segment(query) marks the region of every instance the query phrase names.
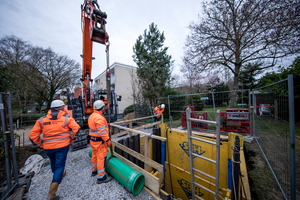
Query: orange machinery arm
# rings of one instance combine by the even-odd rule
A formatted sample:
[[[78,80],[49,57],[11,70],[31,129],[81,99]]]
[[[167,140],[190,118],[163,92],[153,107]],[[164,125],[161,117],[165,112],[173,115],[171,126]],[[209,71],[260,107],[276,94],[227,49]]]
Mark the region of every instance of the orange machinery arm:
[[[84,2],[81,6],[81,23],[83,35],[83,52],[82,56],[83,60],[82,75],[82,95],[85,99],[85,113],[90,114],[93,112],[92,99],[91,82],[92,84],[91,74],[93,57],[92,56],[93,45],[93,41],[99,43],[103,44],[105,45],[108,41],[108,35],[105,28],[106,21],[107,15],[106,13],[101,11],[99,6],[96,0],[84,0]]]

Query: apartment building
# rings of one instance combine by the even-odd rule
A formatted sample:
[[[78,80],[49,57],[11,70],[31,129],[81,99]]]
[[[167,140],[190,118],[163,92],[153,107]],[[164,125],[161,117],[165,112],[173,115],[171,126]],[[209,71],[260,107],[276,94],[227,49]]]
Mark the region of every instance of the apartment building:
[[[114,90],[117,96],[122,96],[122,100],[118,102],[118,112],[119,114],[123,113],[124,109],[129,106],[133,104],[133,94],[134,88],[132,87],[135,87],[134,81],[136,78],[136,67],[123,64],[119,63],[115,63],[110,66],[111,78],[111,89]],[[93,90],[97,90],[106,89],[106,71],[104,71],[99,75],[97,76],[94,80]]]

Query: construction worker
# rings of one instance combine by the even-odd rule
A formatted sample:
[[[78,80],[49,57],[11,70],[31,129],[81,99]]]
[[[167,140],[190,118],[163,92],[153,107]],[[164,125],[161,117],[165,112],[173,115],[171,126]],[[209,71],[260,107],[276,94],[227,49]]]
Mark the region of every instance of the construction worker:
[[[158,106],[153,109],[153,113],[155,116],[153,118],[153,122],[159,121],[161,120],[161,116],[164,111],[165,105],[166,104],[162,104]],[[154,124],[153,129],[156,127]]]
[[[107,101],[107,97],[106,99],[105,97],[101,95],[100,98],[100,100],[104,102],[105,105],[104,110],[108,109],[109,107],[109,105]],[[108,110],[107,111],[108,113]]]
[[[56,200],[60,197],[55,195],[58,187],[66,173],[65,169],[65,165],[69,148],[70,143],[75,139],[75,135],[80,131],[80,127],[75,121],[75,120],[68,115],[65,114],[64,109],[65,105],[62,100],[54,100],[51,104],[51,109],[49,110],[47,115],[38,119],[29,134],[29,138],[35,147],[43,148],[46,154],[49,158],[51,163],[51,168],[53,173],[53,177],[52,182],[50,186],[49,193],[47,200]],[[40,136],[43,133],[43,138],[41,141]],[[72,130],[72,132],[69,131]]]
[[[109,136],[109,128],[107,124],[107,120],[105,118],[103,114],[103,112],[105,105],[103,101],[99,100],[97,100],[96,102],[95,100],[93,107],[94,111],[90,116],[88,120],[89,129],[90,143],[90,144],[92,148],[92,153],[91,164],[92,172],[91,176],[96,176],[97,174],[97,184],[99,184],[107,182],[111,180],[111,176],[108,176],[105,171],[105,164],[107,156],[107,147],[111,145],[111,142]]]

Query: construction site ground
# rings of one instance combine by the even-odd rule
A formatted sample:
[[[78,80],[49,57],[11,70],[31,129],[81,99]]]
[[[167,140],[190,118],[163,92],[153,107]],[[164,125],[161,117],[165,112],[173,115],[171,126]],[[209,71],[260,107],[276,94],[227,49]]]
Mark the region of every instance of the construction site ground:
[[[91,177],[90,158],[88,153],[91,148],[89,144],[86,148],[68,153],[66,167],[67,175],[64,177],[62,182],[59,186],[57,193],[61,199],[65,200],[94,199],[144,199],[150,200],[156,199],[143,189],[139,194],[135,196],[113,178],[109,183],[100,184],[96,184],[96,177]],[[18,171],[22,168],[29,157],[35,154],[40,154],[44,156],[45,161],[43,166],[37,174],[35,174],[31,181],[31,185],[29,191],[24,196],[27,200],[46,199],[48,194],[49,188],[52,178],[52,174],[49,159],[43,154],[43,150],[32,147],[31,143],[28,138],[29,133],[33,126],[27,126],[14,132],[21,136],[20,137],[21,144],[20,151],[16,147],[17,151],[16,151],[18,166]],[[5,180],[5,164],[0,166],[1,176],[1,180]],[[24,136],[24,142],[25,146],[23,148],[23,134]]]
[[[61,196],[61,199],[156,199],[144,190],[139,195],[134,196],[118,182],[114,179],[108,183],[100,185],[96,184],[96,178],[90,176],[90,159],[88,155],[90,148],[89,144],[87,148],[73,152],[69,152],[66,165],[67,175],[62,182],[58,190],[57,194]],[[252,199],[282,199],[282,195],[276,183],[273,178],[266,162],[255,142],[249,144],[245,143],[245,154],[246,160]],[[39,173],[33,177],[32,183],[29,192],[25,196],[28,200],[33,199],[46,199],[52,176],[52,174],[48,160],[46,163]],[[23,167],[25,162],[31,155],[40,154],[42,150],[38,149],[32,147],[28,137],[30,131],[33,126],[19,128],[16,132],[20,137],[20,152],[17,147],[17,153],[18,171]],[[0,167],[1,175],[1,180],[5,180],[5,163],[3,162]]]

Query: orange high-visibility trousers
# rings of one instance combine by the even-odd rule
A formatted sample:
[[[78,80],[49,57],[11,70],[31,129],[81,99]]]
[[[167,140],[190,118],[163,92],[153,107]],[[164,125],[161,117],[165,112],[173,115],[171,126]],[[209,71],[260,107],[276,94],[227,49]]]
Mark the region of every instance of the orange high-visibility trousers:
[[[92,152],[91,165],[92,170],[97,170],[97,174],[99,179],[104,177],[106,173],[105,172],[105,165],[107,154],[107,145],[106,143],[102,141],[98,141],[94,142],[95,141],[90,140],[90,144],[92,148]],[[91,138],[93,138],[92,136]]]

